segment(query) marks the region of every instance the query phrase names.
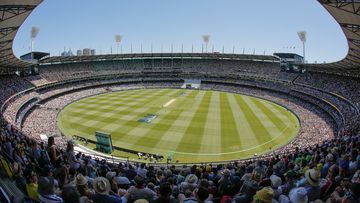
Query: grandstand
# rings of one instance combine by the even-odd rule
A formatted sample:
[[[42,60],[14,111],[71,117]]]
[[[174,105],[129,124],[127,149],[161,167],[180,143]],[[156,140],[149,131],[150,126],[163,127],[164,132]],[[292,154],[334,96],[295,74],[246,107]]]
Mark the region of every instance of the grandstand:
[[[95,202],[134,202],[140,198],[150,202],[216,202],[331,202],[360,202],[360,90],[360,37],[359,33],[360,19],[359,13],[360,5],[359,1],[321,0],[317,1],[338,21],[346,37],[349,47],[347,56],[340,61],[328,64],[298,64],[304,72],[289,72],[280,70],[280,57],[268,55],[227,54],[213,53],[152,53],[97,55],[91,56],[45,57],[35,64],[16,59],[12,51],[12,44],[17,31],[26,18],[43,1],[39,0],[2,0],[0,4],[0,73],[1,139],[0,202],[87,202],[87,198]],[[97,143],[89,137],[77,135],[64,136],[56,121],[64,108],[78,101],[83,102],[95,95],[99,96],[148,90],[167,91],[178,96],[185,96],[181,87],[189,83],[196,84],[200,92],[217,92],[247,96],[278,105],[295,115],[301,126],[297,134],[279,145],[273,145],[261,151],[253,151],[246,155],[215,157],[207,154],[205,159],[194,154],[184,159],[176,150],[166,153],[156,145],[151,149],[124,143],[114,147],[115,154],[109,155],[92,150]],[[176,99],[164,98],[164,102],[158,105],[159,111],[146,114],[134,121],[139,125],[151,125],[161,120],[161,113],[177,103]],[[18,76],[14,72],[28,72],[35,69],[38,74]],[[162,141],[142,138],[150,143]],[[141,138],[130,138],[140,144]],[[227,124],[234,121],[229,119],[222,122]],[[256,108],[262,105],[269,108],[271,104],[260,104]],[[233,140],[226,140],[225,144],[230,145]],[[153,96],[143,102],[152,102]],[[134,98],[147,97],[139,94]],[[270,108],[264,110],[269,116]],[[203,146],[210,149],[218,146]],[[236,148],[226,152],[232,153]],[[261,120],[264,116],[255,118]]]

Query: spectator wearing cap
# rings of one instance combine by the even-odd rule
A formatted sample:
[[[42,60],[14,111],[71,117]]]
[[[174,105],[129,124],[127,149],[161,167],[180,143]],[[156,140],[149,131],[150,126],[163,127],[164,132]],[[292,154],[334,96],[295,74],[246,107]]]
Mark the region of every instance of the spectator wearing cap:
[[[271,187],[274,191],[274,198],[278,198],[281,194],[281,189],[278,188],[282,185],[282,181],[281,178],[275,175],[271,175],[270,177],[271,183]]]
[[[314,169],[310,169],[305,172],[306,181],[307,183],[305,186],[306,191],[307,189],[307,194],[309,201],[313,201],[320,198],[321,194],[321,192],[319,184],[320,180],[319,182],[320,175],[319,172]]]
[[[59,196],[55,194],[55,190],[54,179],[53,177],[40,177],[38,181],[38,197],[40,202],[45,203],[63,203],[63,199]]]
[[[95,190],[95,194],[91,195],[90,199],[95,203],[123,203],[128,201],[124,198],[126,197],[118,198],[114,196],[110,195],[109,196],[110,188],[110,183],[107,178],[102,177],[98,177],[94,179],[93,184],[93,189]]]
[[[135,186],[131,186],[128,191],[129,195],[129,199],[130,201],[134,201],[140,199],[145,199],[149,201],[155,200],[156,194],[155,192],[148,188],[144,187],[145,182],[144,178],[138,175],[134,177],[134,180]]]
[[[150,202],[145,199],[139,199],[133,202],[134,203],[148,203]]]
[[[272,189],[269,187],[265,187],[261,189],[262,190],[257,191],[255,196],[254,197],[254,201],[252,202],[259,203],[269,203],[273,202],[273,197],[274,193],[273,189]]]
[[[127,190],[131,184],[131,183],[127,177],[121,176],[117,176],[116,178],[116,182],[118,186],[119,189],[123,189]]]
[[[291,202],[292,203],[308,203],[308,198],[306,189],[303,187],[298,187],[300,188],[295,188],[291,190],[289,194],[289,198]]]

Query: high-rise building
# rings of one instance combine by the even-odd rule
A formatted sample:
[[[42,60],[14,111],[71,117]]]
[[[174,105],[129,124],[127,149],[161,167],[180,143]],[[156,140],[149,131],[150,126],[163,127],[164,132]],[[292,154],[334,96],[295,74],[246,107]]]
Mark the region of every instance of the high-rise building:
[[[83,54],[84,56],[88,56],[91,55],[90,49],[88,48],[84,48],[83,50]]]

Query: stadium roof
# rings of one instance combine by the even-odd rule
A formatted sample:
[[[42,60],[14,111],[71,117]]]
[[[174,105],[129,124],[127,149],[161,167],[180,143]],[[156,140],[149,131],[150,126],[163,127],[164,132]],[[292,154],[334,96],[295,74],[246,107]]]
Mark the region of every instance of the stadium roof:
[[[323,72],[329,72],[353,76],[360,76],[360,0],[318,0],[324,7],[335,19],[338,22],[346,37],[349,48],[347,56],[343,59],[337,62],[332,63],[316,64],[307,64],[303,66],[309,70]]]
[[[349,48],[347,56],[342,60],[334,63],[322,64],[305,64],[304,67],[309,70],[324,72],[331,72],[341,74],[356,76],[360,76],[360,0],[318,0],[324,7],[335,19],[341,27],[348,41]],[[31,63],[22,61],[14,56],[12,49],[13,40],[20,26],[36,6],[40,4],[43,0],[1,0],[0,5],[0,74],[6,74],[11,73],[17,70],[31,65]]]
[[[18,30],[21,25],[30,14],[36,6],[40,4],[43,0],[1,0],[0,3],[0,59],[0,74],[5,74],[13,72],[17,69],[26,67],[32,64],[31,63],[23,61],[14,56],[12,48],[13,41]]]

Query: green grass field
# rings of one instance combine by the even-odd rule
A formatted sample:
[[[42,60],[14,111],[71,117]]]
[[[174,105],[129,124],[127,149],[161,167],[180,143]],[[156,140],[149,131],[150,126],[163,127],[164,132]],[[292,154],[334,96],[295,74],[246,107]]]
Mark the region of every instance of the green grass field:
[[[158,153],[167,157],[170,152],[175,160],[184,163],[223,161],[248,158],[270,151],[287,143],[296,136],[300,128],[299,120],[292,112],[278,105],[268,101],[248,96],[216,91],[189,90],[179,89],[144,89],[142,90],[134,90],[122,91],[98,95],[83,99],[69,105],[61,111],[58,117],[58,125],[61,131],[67,136],[78,135],[95,140],[95,131],[111,133],[113,145],[123,148],[150,153]],[[158,116],[149,123],[139,122],[139,120],[148,114],[154,114]]]

